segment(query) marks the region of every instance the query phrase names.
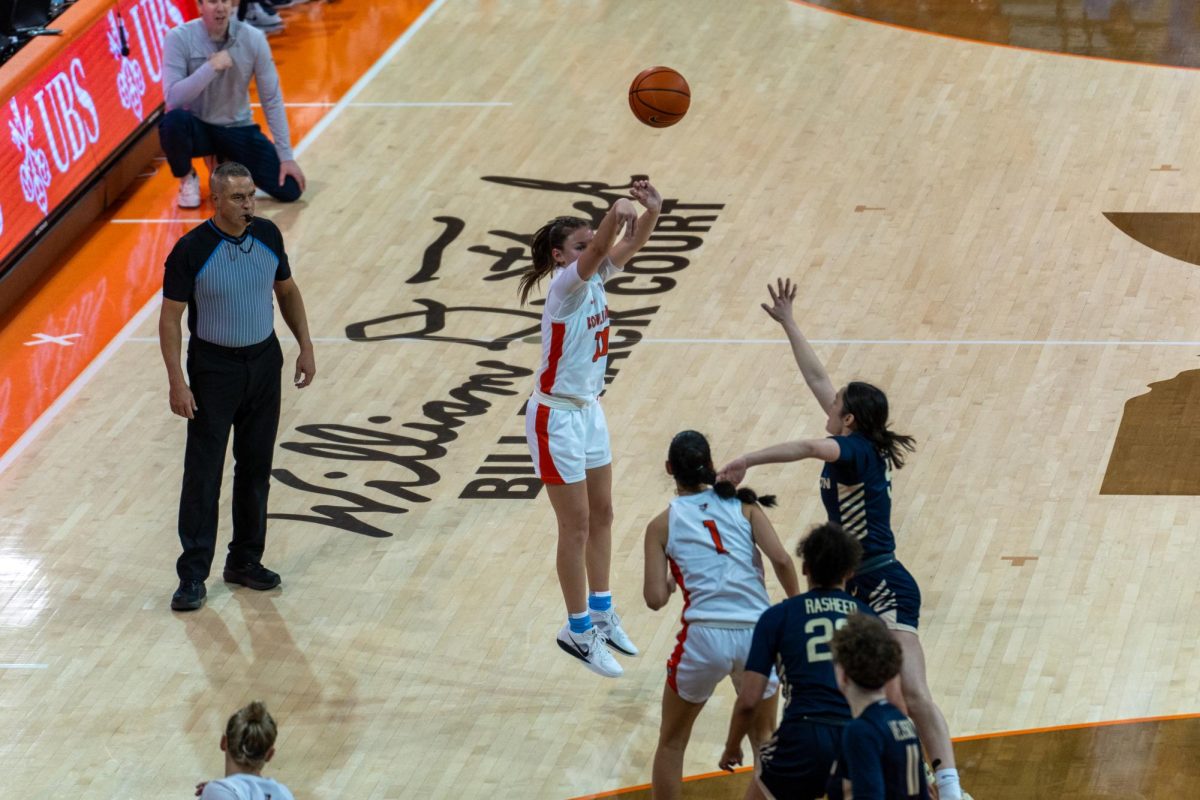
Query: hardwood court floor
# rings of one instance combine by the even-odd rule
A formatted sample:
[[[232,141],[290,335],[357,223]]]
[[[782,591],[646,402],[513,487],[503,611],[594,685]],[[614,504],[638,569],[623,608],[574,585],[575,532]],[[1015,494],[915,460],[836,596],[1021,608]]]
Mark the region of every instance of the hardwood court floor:
[[[263,207],[282,224],[317,342],[317,382],[285,396],[266,563],[284,574],[283,590],[259,595],[210,581],[208,607],[192,615],[169,612],[183,425],[169,414],[153,320],[143,323],[0,481],[0,660],[42,668],[0,670],[4,790],[20,796],[141,797],[183,793],[222,768],[216,740],[226,715],[252,697],[266,700],[282,727],[272,772],[306,798],[478,797],[563,798],[645,783],[657,732],[663,663],[675,638],[678,604],[656,614],[640,606],[642,529],[671,496],[661,465],[670,435],[687,426],[707,432],[719,459],[785,438],[821,435],[823,416],[806,394],[780,332],[758,309],[767,281],[784,274],[801,281],[798,315],[838,382],[865,377],[889,390],[896,427],[919,438],[919,450],[894,482],[900,554],[924,590],[922,630],[932,686],[956,736],[1196,712],[1195,498],[1100,492],[1127,401],[1195,366],[1197,269],[1141,245],[1103,215],[1191,210],[1195,73],[988,47],[901,31],[787,2],[446,2],[442,4],[308,149],[304,168],[319,185],[302,208]],[[539,350],[527,338],[538,309],[518,309],[514,286],[528,234],[550,215],[604,206],[634,172],[651,174],[670,202],[650,259],[612,293],[614,378],[605,401],[615,452],[614,588],[628,628],[643,651],[620,681],[602,681],[565,658],[551,640],[562,616],[553,563],[553,517],[545,498],[530,499],[519,412]],[[677,67],[693,85],[693,111],[671,130],[641,128],[624,104],[629,79],[653,63]],[[813,464],[755,470],[750,485],[782,495],[773,519],[789,542],[821,518]],[[684,771],[710,772],[719,756],[732,695],[721,690],[697,723]],[[1022,750],[997,761],[1019,787],[1043,767]],[[1146,762],[1151,743],[1136,737],[1105,758]],[[396,107],[425,100],[512,105]]]

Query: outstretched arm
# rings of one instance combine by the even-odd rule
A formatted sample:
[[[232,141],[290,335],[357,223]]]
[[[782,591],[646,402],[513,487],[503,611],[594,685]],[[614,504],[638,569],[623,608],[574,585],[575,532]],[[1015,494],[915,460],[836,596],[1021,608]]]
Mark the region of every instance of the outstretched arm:
[[[783,463],[813,458],[828,462],[836,461],[840,455],[840,447],[836,441],[830,438],[802,440],[779,444],[740,456],[721,468],[717,476],[718,480],[728,480],[736,485],[742,482],[748,469],[754,466],[771,463]]]
[[[763,303],[762,307],[772,319],[781,324],[789,340],[795,360],[807,385],[825,412],[829,412],[836,398],[836,391],[828,373],[794,320],[793,303],[798,287],[788,279],[778,279],[776,287],[767,286],[772,301],[770,305]]]
[[[622,267],[646,244],[656,225],[662,204],[661,195],[648,180],[639,180],[632,183],[631,194],[635,200],[645,207],[645,212],[639,217],[635,226],[626,229],[625,235],[613,245],[608,258],[618,267]]]

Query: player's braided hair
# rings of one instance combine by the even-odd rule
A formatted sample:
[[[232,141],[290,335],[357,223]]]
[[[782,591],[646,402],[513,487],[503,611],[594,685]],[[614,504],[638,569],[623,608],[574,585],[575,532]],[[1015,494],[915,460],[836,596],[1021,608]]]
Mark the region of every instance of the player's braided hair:
[[[277,729],[275,722],[261,701],[254,701],[240,709],[229,718],[225,731],[227,751],[233,760],[240,765],[253,769],[261,769],[276,739]]]
[[[828,588],[840,585],[857,567],[861,561],[862,549],[860,542],[836,523],[827,522],[814,528],[797,546],[796,553],[802,560],[815,588]]]
[[[553,250],[561,248],[568,237],[576,230],[589,225],[588,221],[576,216],[560,216],[551,220],[540,228],[534,235],[531,249],[532,265],[523,272],[518,287],[521,305],[524,305],[531,291],[554,266]]]
[[[834,633],[830,645],[835,662],[842,667],[849,679],[867,691],[877,691],[900,672],[902,661],[902,650],[881,619],[861,612],[846,619],[845,625]]]
[[[685,430],[675,435],[669,447],[668,458],[675,479],[679,485],[691,489],[697,489],[703,485],[711,485],[718,496],[727,499],[736,497],[744,503],[757,503],[765,507],[774,507],[776,498],[772,495],[759,496],[749,487],[736,488],[733,483],[726,481],[717,482],[715,471],[713,467],[709,443],[703,435],[693,430]]]
[[[848,384],[843,393],[843,414],[854,414],[854,430],[872,442],[882,456],[895,470],[904,467],[903,451],[911,452],[915,451],[915,438],[896,433],[887,428],[889,410],[887,398],[883,391],[868,383],[853,381]]]

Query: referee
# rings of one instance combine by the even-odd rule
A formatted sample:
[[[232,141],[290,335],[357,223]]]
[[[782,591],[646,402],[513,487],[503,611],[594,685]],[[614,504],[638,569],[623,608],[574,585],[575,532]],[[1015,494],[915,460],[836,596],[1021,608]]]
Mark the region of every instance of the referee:
[[[180,584],[171,601],[172,610],[199,610],[206,597],[205,585],[215,553],[220,489],[225,455],[232,427],[235,464],[232,507],[233,533],[223,573],[224,581],[266,591],[281,585],[279,575],[263,566],[270,473],[280,411],[283,353],[274,332],[273,291],[284,319],[301,347],[294,376],[295,386],[305,388],[315,376],[315,360],[301,293],[293,280],[279,229],[269,220],[253,216],[256,190],[249,169],[236,162],[225,162],[214,171],[209,183],[215,215],[180,238],[166,260],[159,328],[160,345],[169,378],[171,411],[189,420],[178,523],[182,552],[176,564]],[[186,379],[180,361],[183,309],[188,309],[189,338]]]

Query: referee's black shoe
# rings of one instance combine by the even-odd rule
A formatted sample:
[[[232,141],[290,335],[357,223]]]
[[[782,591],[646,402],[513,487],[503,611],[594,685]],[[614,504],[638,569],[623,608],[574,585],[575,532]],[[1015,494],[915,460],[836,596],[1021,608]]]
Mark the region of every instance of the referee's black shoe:
[[[195,580],[181,580],[179,587],[172,597],[171,604],[172,610],[179,611],[198,610],[203,606],[206,596],[206,590],[203,581]]]
[[[224,582],[242,585],[255,590],[264,591],[276,588],[281,584],[281,579],[278,574],[266,568],[260,563],[248,563],[236,566],[227,563],[223,572]]]

